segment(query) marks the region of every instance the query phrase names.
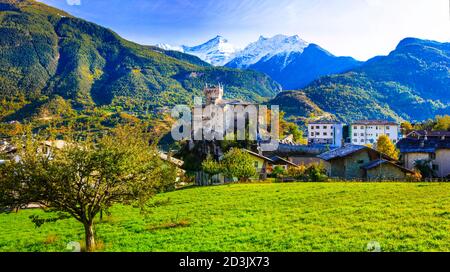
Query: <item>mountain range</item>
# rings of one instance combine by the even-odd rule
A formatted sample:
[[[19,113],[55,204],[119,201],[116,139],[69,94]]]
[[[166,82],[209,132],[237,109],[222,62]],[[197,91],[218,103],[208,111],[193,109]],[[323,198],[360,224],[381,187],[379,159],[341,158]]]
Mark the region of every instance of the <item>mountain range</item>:
[[[105,105],[112,105],[137,104],[152,108],[190,102],[194,95],[201,95],[204,84],[215,84],[219,82],[227,86],[226,96],[230,98],[239,98],[251,101],[265,101],[277,94],[281,89],[280,85],[263,73],[222,67],[214,67],[194,56],[175,51],[167,51],[156,47],[139,45],[122,38],[112,31],[100,26],[72,16],[62,11],[36,1],[28,0],[0,0],[0,101],[7,101],[9,109],[0,119],[9,120],[16,118],[18,113],[25,111],[28,115],[33,113],[33,109],[54,96],[59,96],[71,102],[75,108],[82,108]]]
[[[100,106],[151,109],[183,103],[191,103],[193,95],[200,95],[205,84],[224,83],[226,97],[279,105],[288,117],[308,119],[332,117],[342,121],[378,118],[397,120],[421,121],[439,114],[450,114],[450,44],[414,38],[405,38],[388,56],[378,56],[362,63],[349,57],[337,57],[315,44],[306,42],[297,36],[277,35],[271,38],[262,37],[242,50],[237,50],[225,38],[218,36],[202,45],[174,47],[168,45],[144,46],[125,40],[111,30],[75,17],[60,10],[32,0],[0,0],[0,121],[10,120],[35,114],[41,105],[57,97],[66,101],[76,109],[94,108]],[[281,92],[282,86],[290,91]]]
[[[208,63],[214,66],[223,66],[231,60],[238,51],[238,49],[228,42],[228,40],[223,37],[218,35],[214,38],[200,45],[191,47],[186,45],[178,46],[173,46],[166,44],[157,44],[156,46],[162,49],[167,50],[177,51],[196,56]]]
[[[298,117],[317,116],[328,117],[330,112],[334,118],[344,121],[357,119],[378,118],[397,120],[421,121],[439,114],[450,114],[450,54],[449,43],[442,43],[414,38],[406,38],[387,56],[377,56],[363,63],[350,57],[337,57],[315,44],[306,42],[298,36],[277,35],[271,38],[260,37],[257,41],[250,44],[244,49],[227,55],[230,60],[224,65],[228,67],[263,72],[281,84],[284,90],[299,90],[280,93],[271,103],[279,105],[291,116]],[[218,41],[227,39],[217,38],[195,48],[207,48],[212,55],[220,51]],[[196,55],[208,62],[200,53]]]
[[[406,38],[401,41],[396,48],[388,56],[378,56],[347,72],[323,77],[315,81],[303,89],[293,92],[282,92],[270,103],[277,103],[281,100],[280,107],[285,109],[290,116],[299,116],[297,109],[287,106],[303,103],[306,98],[323,111],[333,114],[338,120],[347,121],[358,119],[374,119],[378,118],[396,120],[421,121],[435,116],[435,115],[450,114],[450,43],[442,43],[414,38]],[[284,97],[288,97],[291,101],[287,104]],[[296,102],[291,100],[301,100]]]
[[[268,75],[281,84],[283,88],[288,90],[302,88],[322,76],[343,72],[359,66],[362,63],[350,57],[337,57],[319,46],[302,40],[298,35],[288,36],[280,34],[270,38],[260,36],[260,38],[243,49],[239,50],[231,44],[224,37],[218,36],[200,45],[192,47],[184,46],[171,46],[167,44],[158,44],[157,46],[163,49],[179,51],[196,56],[205,61],[215,66],[222,66],[262,72]]]

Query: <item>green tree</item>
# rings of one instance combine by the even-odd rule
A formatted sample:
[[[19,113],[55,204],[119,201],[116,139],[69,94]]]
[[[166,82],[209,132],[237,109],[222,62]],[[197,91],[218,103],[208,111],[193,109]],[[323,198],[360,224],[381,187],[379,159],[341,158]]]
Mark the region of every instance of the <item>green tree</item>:
[[[304,138],[304,136],[303,132],[299,127],[297,124],[289,122],[287,125],[287,128],[285,132],[286,135],[293,135],[293,139],[295,143],[302,144],[307,144],[307,139]]]
[[[225,175],[230,178],[236,177],[241,181],[248,181],[249,179],[257,174],[254,164],[254,160],[252,159],[251,155],[244,151],[236,148],[233,148],[225,154],[221,162],[223,169]]]
[[[305,173],[308,179],[308,181],[313,182],[323,182],[327,180],[328,178],[325,167],[321,164],[312,164],[306,169]]]
[[[307,167],[304,165],[300,165],[296,167],[289,167],[287,172],[287,176],[290,177],[291,177],[299,181],[302,180],[306,180],[307,178],[305,172],[306,174]]]
[[[388,136],[384,135],[382,135],[378,138],[376,148],[378,151],[391,157],[394,159],[398,160],[399,156],[399,153],[392,141],[390,140]]]
[[[444,131],[450,130],[450,117],[449,115],[446,115],[442,116],[436,116],[436,123],[434,127],[434,130],[446,130]]]
[[[406,135],[414,130],[414,129],[411,123],[407,121],[406,121],[402,123],[401,124],[401,133],[404,135]]]
[[[116,203],[133,204],[144,209],[148,200],[156,193],[168,187],[167,183],[174,183],[176,179],[176,172],[173,166],[161,160],[155,147],[149,145],[149,136],[143,132],[143,127],[122,126],[115,129],[109,134],[97,139],[88,137],[83,139],[66,139],[64,147],[49,146],[44,148],[42,144],[43,138],[29,134],[26,141],[20,141],[18,153],[20,160],[10,162],[0,166],[0,210],[7,211],[24,207],[31,203],[40,203],[46,211],[55,212],[59,215],[51,220],[32,217],[33,222],[38,226],[46,222],[55,221],[59,219],[71,217],[83,224],[85,231],[86,251],[95,251],[94,224],[94,219],[101,210],[108,212],[109,208]]]
[[[277,178],[280,178],[286,175],[287,173],[287,172],[284,168],[280,166],[277,166],[273,169],[272,174],[273,176]]]
[[[280,127],[280,137],[281,139],[291,135],[293,136],[293,141],[296,143],[301,144],[305,144],[308,142],[307,141],[304,137],[303,131],[302,131],[296,123],[290,122],[285,119],[285,112],[280,112],[280,119],[279,123]]]
[[[202,162],[202,167],[203,171],[211,176],[214,176],[223,172],[223,168],[221,163],[216,161],[209,156],[208,157],[208,158]]]

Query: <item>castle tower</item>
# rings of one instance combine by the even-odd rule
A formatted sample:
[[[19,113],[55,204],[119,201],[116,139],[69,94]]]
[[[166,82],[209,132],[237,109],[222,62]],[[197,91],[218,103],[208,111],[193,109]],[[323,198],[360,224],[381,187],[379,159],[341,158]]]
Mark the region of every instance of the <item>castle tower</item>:
[[[206,100],[206,105],[210,105],[212,104],[216,105],[222,100],[224,92],[223,87],[220,83],[218,86],[209,86],[206,84],[204,89],[203,92],[205,96]]]

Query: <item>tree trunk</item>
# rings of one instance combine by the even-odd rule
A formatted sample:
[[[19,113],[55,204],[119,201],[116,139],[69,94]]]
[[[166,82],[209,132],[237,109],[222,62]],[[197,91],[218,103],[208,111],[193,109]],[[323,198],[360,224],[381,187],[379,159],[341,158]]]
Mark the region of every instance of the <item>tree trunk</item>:
[[[91,252],[95,250],[95,241],[94,237],[93,224],[92,222],[89,222],[84,225],[85,229],[85,236],[86,252]]]

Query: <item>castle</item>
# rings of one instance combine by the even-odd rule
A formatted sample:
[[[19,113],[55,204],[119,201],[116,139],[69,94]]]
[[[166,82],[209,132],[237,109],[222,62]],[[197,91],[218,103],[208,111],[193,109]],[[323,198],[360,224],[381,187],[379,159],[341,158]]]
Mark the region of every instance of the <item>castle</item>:
[[[255,105],[255,106],[259,105],[257,103],[247,102],[240,99],[224,99],[224,89],[223,85],[219,84],[217,86],[211,85],[206,84],[203,90],[203,93],[205,97],[205,106],[212,105],[220,106],[223,107],[227,105],[234,106],[239,106],[237,105],[244,106]]]
[[[208,86],[208,84],[206,84],[204,89],[203,92],[206,99],[206,105],[216,105],[221,104],[219,103],[223,101],[224,90],[222,85],[220,84],[217,86]]]

